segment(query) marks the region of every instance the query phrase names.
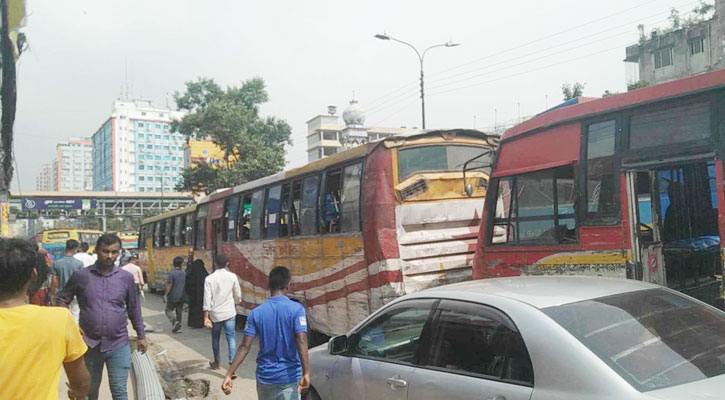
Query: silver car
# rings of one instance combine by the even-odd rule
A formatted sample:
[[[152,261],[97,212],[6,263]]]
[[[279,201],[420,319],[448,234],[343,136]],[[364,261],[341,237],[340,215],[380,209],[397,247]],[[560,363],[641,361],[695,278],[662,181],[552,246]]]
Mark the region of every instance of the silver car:
[[[306,395],[307,400],[374,399],[456,400],[461,399],[507,400],[658,399],[670,400],[725,399],[725,313],[673,290],[631,280],[576,277],[516,277],[472,281],[422,291],[399,298],[372,314],[346,335],[332,338],[327,345],[310,350],[312,387]]]

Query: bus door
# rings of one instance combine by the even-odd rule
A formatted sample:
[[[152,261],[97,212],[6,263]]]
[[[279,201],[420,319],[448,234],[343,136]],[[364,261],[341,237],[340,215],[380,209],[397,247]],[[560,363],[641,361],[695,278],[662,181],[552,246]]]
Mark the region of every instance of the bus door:
[[[655,171],[634,171],[627,171],[627,193],[630,217],[630,235],[632,243],[632,250],[633,260],[636,264],[635,275],[636,279],[665,286],[667,285],[666,276],[666,267],[664,262],[659,206],[660,208],[658,182]]]
[[[212,223],[211,242],[209,248],[213,251],[215,256],[222,253],[222,248],[221,250],[222,242],[222,231],[223,227],[222,218],[213,220],[212,219]]]

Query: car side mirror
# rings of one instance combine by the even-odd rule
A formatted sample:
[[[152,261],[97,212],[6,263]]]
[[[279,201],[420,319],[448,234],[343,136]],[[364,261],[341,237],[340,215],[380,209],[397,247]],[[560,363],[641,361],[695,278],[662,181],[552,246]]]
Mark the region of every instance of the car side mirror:
[[[331,355],[340,355],[346,353],[348,349],[348,337],[345,335],[341,335],[332,338],[328,343],[328,350]]]

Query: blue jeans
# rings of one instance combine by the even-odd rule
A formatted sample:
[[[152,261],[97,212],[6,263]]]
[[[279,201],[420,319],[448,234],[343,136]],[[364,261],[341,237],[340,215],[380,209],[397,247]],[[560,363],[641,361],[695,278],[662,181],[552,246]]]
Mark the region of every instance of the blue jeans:
[[[85,361],[91,377],[91,382],[88,397],[89,400],[97,400],[99,389],[102,379],[102,374],[104,362],[108,371],[110,390],[114,400],[128,400],[127,385],[129,371],[131,367],[130,348],[127,343],[118,349],[102,352],[100,344],[94,348],[89,349],[85,355]]]
[[[286,384],[272,385],[267,385],[257,382],[257,386],[258,400],[300,400],[300,395],[297,391],[298,382]]]
[[[236,351],[235,332],[235,322],[236,318],[231,318],[225,321],[213,322],[212,333],[212,347],[215,362],[219,362],[219,357],[220,349],[219,351],[220,334],[223,326],[224,329],[228,346],[229,356],[229,364],[231,364]]]

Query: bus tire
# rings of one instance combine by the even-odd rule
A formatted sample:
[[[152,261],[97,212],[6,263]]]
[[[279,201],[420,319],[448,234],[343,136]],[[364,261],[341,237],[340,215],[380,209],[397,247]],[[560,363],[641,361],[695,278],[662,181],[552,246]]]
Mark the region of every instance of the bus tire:
[[[309,391],[308,389],[306,393],[303,393],[302,398],[304,400],[321,400],[321,398],[317,391],[316,391],[314,387],[310,386]]]
[[[157,293],[157,289],[151,285],[149,283],[148,287],[149,291],[151,294],[155,294]]]
[[[235,330],[238,331],[242,331],[244,330],[246,326],[247,316],[242,314],[237,314],[235,321]]]

